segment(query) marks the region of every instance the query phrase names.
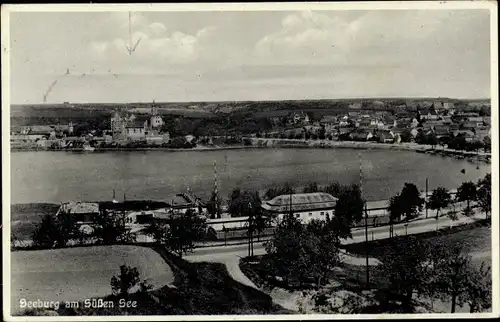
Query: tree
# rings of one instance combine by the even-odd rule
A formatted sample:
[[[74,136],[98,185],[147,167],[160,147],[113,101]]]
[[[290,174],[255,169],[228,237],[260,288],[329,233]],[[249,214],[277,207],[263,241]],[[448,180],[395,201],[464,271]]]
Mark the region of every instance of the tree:
[[[140,283],[139,273],[137,268],[124,265],[120,265],[120,275],[112,277],[110,282],[113,294],[125,298],[128,296],[130,290],[138,284]]]
[[[162,244],[166,243],[167,238],[168,226],[166,223],[157,221],[158,220],[153,220],[146,228],[144,232],[147,235],[151,237],[155,243],[159,243]]]
[[[479,180],[477,186],[477,201],[481,210],[482,210],[486,213],[486,217],[488,217],[491,212],[491,207],[492,203],[491,196],[491,174],[487,174],[484,178]]]
[[[401,142],[411,142],[413,139],[413,137],[410,131],[411,130],[405,129],[401,134]]]
[[[345,188],[338,182],[333,182],[327,186],[324,190],[326,193],[330,194],[335,197],[338,197],[343,190]]]
[[[470,271],[470,257],[465,253],[460,245],[433,245],[433,250],[431,253],[431,266],[432,274],[430,274],[431,282],[430,280],[428,293],[435,295],[442,300],[446,300],[447,298],[451,298],[451,313],[455,313],[457,304],[461,306],[463,297],[462,294],[466,292]]]
[[[33,232],[32,235],[32,239],[35,246],[41,248],[56,248],[65,247],[68,241],[75,235],[77,228],[71,215],[62,214],[56,217],[52,215],[46,215],[43,217],[41,222]]]
[[[470,201],[476,200],[477,192],[477,191],[476,187],[474,183],[470,181],[466,181],[468,182],[463,182],[459,188],[457,189],[457,193],[456,197],[458,201],[466,201],[467,205],[466,212],[469,213],[471,212],[470,205]]]
[[[315,182],[311,182],[303,189],[303,193],[314,193],[320,191],[320,190],[317,183]]]
[[[32,237],[33,243],[36,247],[41,248],[52,248],[56,246],[59,239],[60,239],[59,234],[59,230],[56,221],[52,215],[45,215],[40,223],[34,231],[33,230]]]
[[[350,185],[352,186],[343,187],[338,195],[338,199],[335,206],[335,216],[334,216],[326,222],[336,233],[340,238],[352,237],[350,230],[354,223],[358,222],[363,218],[364,202],[358,185]]]
[[[332,235],[325,222],[313,220],[308,225],[304,225],[296,218],[291,214],[287,214],[278,224],[273,238],[265,244],[267,255],[261,263],[267,270],[280,277],[288,284],[291,282],[299,282],[301,286],[307,280],[312,279],[316,282],[318,286],[327,282],[328,273],[336,266],[340,263],[339,250],[335,241],[336,236]]]
[[[391,198],[389,202],[389,210],[391,222],[396,219],[401,220],[401,216],[405,215],[405,220],[407,221],[421,211],[424,203],[424,199],[420,195],[420,193],[415,185],[411,183],[405,183],[401,193]]]
[[[312,257],[313,266],[311,267],[315,272],[315,276],[319,279],[317,283],[318,287],[327,281],[328,274],[341,263],[339,250],[340,242],[340,237],[335,229],[331,229],[332,227],[329,223],[330,216],[328,216],[326,221],[318,220],[311,220],[306,227],[307,231],[314,236],[319,237],[318,244],[309,248],[316,252],[312,254],[313,258]]]
[[[268,188],[264,196],[265,199],[269,200],[281,195],[286,195],[293,194],[296,192],[295,191],[292,186],[288,183],[286,183],[282,186],[273,185]]]
[[[185,214],[175,215],[169,220],[168,225],[167,234],[165,239],[165,243],[168,249],[181,257],[185,254],[194,249],[195,243],[200,241],[204,238],[206,230],[206,220],[198,215],[192,210],[188,209]]]
[[[469,265],[468,274],[468,282],[466,285],[465,291],[459,296],[459,301],[469,304],[470,313],[481,312],[492,307],[492,285],[491,266],[487,266],[484,261],[479,268],[477,266]]]
[[[230,195],[228,211],[235,217],[249,216],[251,211],[250,209],[260,209],[261,203],[260,197],[259,197],[258,193],[249,191],[243,191],[239,188],[235,188]]]
[[[221,212],[221,202],[217,195],[214,190],[214,193],[213,191],[211,197],[207,205],[207,210],[211,218],[217,218],[220,216]]]
[[[429,208],[437,211],[436,214],[436,219],[438,219],[439,215],[439,211],[444,208],[448,207],[451,201],[451,196],[449,192],[446,188],[441,187],[437,187],[439,188],[434,189],[429,199],[428,206]]]
[[[431,145],[432,147],[433,149],[434,147],[434,146],[438,145],[439,141],[437,137],[434,132],[431,132],[427,137],[427,144]]]
[[[491,138],[489,136],[485,136],[483,140],[483,148],[485,152],[491,150]]]
[[[287,214],[277,225],[273,238],[265,244],[265,249],[268,255],[263,259],[262,264],[267,271],[272,272],[277,276],[282,278],[288,286],[291,280],[297,279],[300,274],[298,263],[310,264],[301,246],[301,239],[303,232],[303,227],[299,220],[291,214]]]
[[[320,140],[324,140],[326,137],[326,132],[325,127],[326,126],[322,125],[319,131],[318,137]]]
[[[125,219],[126,215],[123,211],[117,210],[111,211],[103,210],[98,217],[94,225],[94,235],[97,239],[97,244],[109,245],[119,243],[127,243],[131,242],[135,240],[135,235],[129,231],[125,226]]]
[[[425,291],[425,281],[429,278],[427,261],[429,256],[429,250],[427,245],[418,239],[412,236],[406,236],[399,241],[392,244],[382,262],[380,266],[382,274],[388,278],[388,284],[384,286],[380,289],[384,303],[380,304],[387,306],[391,303],[401,302],[402,311],[406,313],[411,313],[415,310],[412,299],[415,292],[421,293]]]

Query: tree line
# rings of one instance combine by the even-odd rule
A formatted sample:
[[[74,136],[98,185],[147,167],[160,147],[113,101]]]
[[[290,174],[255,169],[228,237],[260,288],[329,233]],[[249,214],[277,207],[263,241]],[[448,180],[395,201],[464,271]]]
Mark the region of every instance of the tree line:
[[[132,232],[126,225],[126,214],[122,212],[113,212],[101,211],[99,216],[96,216],[95,222],[88,225],[88,230],[84,229],[80,224],[76,223],[74,218],[71,214],[45,215],[32,234],[33,248],[38,249],[64,248],[73,245],[103,245],[126,244],[136,242],[137,234]],[[152,238],[154,243],[162,244],[169,250],[180,257],[194,249],[196,243],[206,238],[206,219],[197,215],[193,210],[189,209],[183,214],[171,214],[168,220],[157,220],[153,219],[146,229],[144,233]]]

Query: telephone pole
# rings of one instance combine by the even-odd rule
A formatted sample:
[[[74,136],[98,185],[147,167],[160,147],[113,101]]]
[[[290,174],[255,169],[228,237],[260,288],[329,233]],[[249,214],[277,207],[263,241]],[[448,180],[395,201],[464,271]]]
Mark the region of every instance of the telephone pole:
[[[425,201],[425,206],[426,216],[426,220],[428,217],[428,204],[427,206],[428,202],[428,179],[426,176],[426,184]]]
[[[360,191],[361,197],[363,201],[363,206],[365,221],[365,243],[366,265],[366,283],[368,288],[369,286],[369,255],[368,248],[369,250],[368,239],[368,216],[366,203],[364,199],[363,198],[363,191],[362,186],[363,182],[362,163],[360,152],[358,152],[359,166],[359,181]]]

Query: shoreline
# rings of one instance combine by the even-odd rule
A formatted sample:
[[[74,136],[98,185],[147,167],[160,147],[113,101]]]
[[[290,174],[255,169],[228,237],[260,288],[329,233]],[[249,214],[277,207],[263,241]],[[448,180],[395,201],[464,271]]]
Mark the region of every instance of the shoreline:
[[[234,150],[264,148],[273,148],[277,149],[284,148],[323,149],[327,148],[330,149],[334,148],[362,150],[383,150],[406,151],[413,151],[419,153],[424,153],[433,155],[452,156],[460,155],[466,157],[481,157],[483,162],[491,158],[491,153],[479,152],[434,148],[430,145],[422,145],[414,143],[388,143],[349,141],[334,141],[324,140],[308,141],[293,139],[244,138],[252,141],[251,145],[206,146],[199,146],[192,148],[175,148],[153,147],[127,148],[128,147],[108,148],[97,148],[93,151],[84,151],[80,149],[60,149],[30,148],[11,148],[10,152],[68,152],[79,153],[112,152],[153,151],[178,152],[186,152],[191,151],[196,152],[226,150]]]

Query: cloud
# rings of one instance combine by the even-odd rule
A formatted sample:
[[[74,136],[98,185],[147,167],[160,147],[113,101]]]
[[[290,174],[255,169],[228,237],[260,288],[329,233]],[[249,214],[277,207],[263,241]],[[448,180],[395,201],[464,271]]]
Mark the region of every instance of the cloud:
[[[210,55],[206,52],[210,50],[210,39],[216,30],[214,27],[209,26],[202,28],[191,34],[180,31],[169,31],[163,23],[155,21],[148,21],[142,14],[133,14],[131,30],[134,32],[131,37],[124,36],[128,34],[121,31],[121,36],[111,39],[103,41],[92,41],[89,47],[90,53],[93,59],[112,64],[117,69],[123,69],[130,72],[130,65],[128,62],[132,59],[143,65],[135,70],[148,71],[155,73],[168,68],[172,65],[184,65],[196,62]],[[128,27],[128,16],[119,15],[115,13],[110,14],[110,22],[121,28]],[[138,41],[139,43],[131,56],[126,49],[133,47]]]
[[[351,26],[348,22],[319,13],[308,11],[289,15],[282,20],[282,28],[277,32],[267,35],[258,41],[255,46],[254,53],[257,57],[270,59],[279,57],[280,60],[288,60],[300,62],[307,62],[311,63],[323,61],[326,59],[332,60],[337,56],[341,55],[347,50],[355,28]]]

